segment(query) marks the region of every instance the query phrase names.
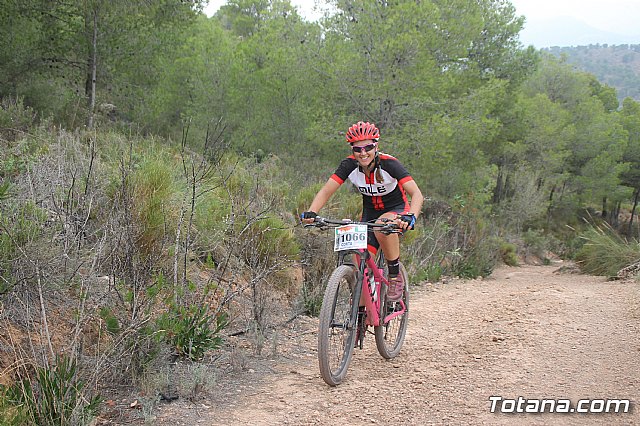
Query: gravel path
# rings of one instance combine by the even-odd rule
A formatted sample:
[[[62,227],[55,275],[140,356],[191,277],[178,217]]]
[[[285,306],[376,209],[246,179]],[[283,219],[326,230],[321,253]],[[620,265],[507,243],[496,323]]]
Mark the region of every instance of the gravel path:
[[[345,382],[334,388],[327,386],[319,376],[316,355],[316,319],[305,318],[295,321],[281,334],[275,357],[244,361],[243,372],[222,380],[208,399],[190,403],[182,400],[158,406],[152,425],[326,425],[343,424],[360,425],[383,424],[416,425],[503,425],[522,424],[541,425],[640,424],[640,332],[640,284],[634,281],[608,282],[602,278],[557,272],[559,265],[500,268],[488,279],[429,284],[414,287],[408,333],[402,352],[396,359],[386,361],[377,354],[373,334],[366,337],[364,350],[356,350]],[[619,414],[490,413],[490,396],[500,396],[505,399],[569,399],[574,405],[581,399],[631,399],[631,412]],[[510,410],[512,402],[503,406]]]

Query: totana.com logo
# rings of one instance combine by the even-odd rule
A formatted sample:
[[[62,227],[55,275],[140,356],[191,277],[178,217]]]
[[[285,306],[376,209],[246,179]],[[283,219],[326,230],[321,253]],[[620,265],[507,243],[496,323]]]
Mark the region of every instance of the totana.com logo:
[[[628,413],[631,408],[631,403],[629,399],[581,399],[575,405],[568,399],[528,399],[521,397],[514,399],[506,399],[500,396],[490,396],[489,400],[491,403],[490,412],[509,413],[612,413]]]

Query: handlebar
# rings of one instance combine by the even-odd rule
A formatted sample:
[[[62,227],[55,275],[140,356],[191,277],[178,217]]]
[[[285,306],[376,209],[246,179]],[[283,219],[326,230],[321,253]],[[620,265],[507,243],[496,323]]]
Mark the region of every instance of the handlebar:
[[[366,225],[369,227],[374,228],[378,231],[386,234],[397,233],[403,233],[403,231],[392,219],[382,218],[380,220],[386,223],[377,223],[375,221],[364,222],[347,219],[338,220],[316,216],[313,223],[306,224],[302,225],[306,228],[311,227],[316,227],[322,229],[335,228],[346,225]]]

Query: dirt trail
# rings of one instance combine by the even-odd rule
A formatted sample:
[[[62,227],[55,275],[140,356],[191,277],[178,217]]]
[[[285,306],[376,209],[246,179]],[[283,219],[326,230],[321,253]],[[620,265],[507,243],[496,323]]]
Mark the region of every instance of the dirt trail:
[[[486,279],[417,286],[412,293],[410,321],[407,338],[400,356],[390,361],[383,360],[376,351],[373,335],[367,336],[364,350],[356,350],[345,382],[336,388],[327,387],[319,376],[315,349],[317,320],[306,318],[292,324],[279,355],[254,366],[250,360],[244,372],[219,384],[220,389],[234,389],[195,403],[181,401],[159,405],[153,425],[254,425],[389,424],[414,425],[442,424],[533,425],[640,424],[640,284],[634,281],[609,282],[597,277],[555,273],[560,265],[502,268]],[[623,414],[491,414],[489,397],[495,395],[507,398],[566,398],[575,403],[580,399],[632,399],[632,412]]]

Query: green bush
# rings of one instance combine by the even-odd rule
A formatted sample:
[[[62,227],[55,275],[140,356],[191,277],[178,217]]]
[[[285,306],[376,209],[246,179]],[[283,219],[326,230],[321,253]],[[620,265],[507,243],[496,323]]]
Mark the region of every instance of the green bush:
[[[220,243],[226,230],[226,221],[231,212],[231,203],[227,193],[221,190],[214,190],[203,195],[196,204],[194,220],[195,228],[198,235],[197,242],[200,249],[207,252],[213,247]]]
[[[33,108],[24,105],[24,99],[21,97],[15,98],[10,97],[3,98],[0,104],[0,140],[4,140],[12,142],[23,137],[35,124],[37,120],[37,115]]]
[[[295,282],[287,271],[285,267],[291,265],[293,261],[298,260],[300,256],[300,246],[295,236],[293,228],[287,225],[279,218],[275,216],[266,216],[258,220],[255,220],[240,237],[239,254],[243,259],[248,267],[253,269],[266,268],[270,270],[268,280],[270,284],[284,293],[288,294],[297,293],[299,289],[295,288]]]
[[[534,229],[528,229],[523,235],[523,239],[525,246],[529,253],[537,256],[541,258],[545,256],[545,252],[547,249],[547,244],[546,239],[542,230]]]
[[[134,175],[134,194],[136,214],[143,233],[141,241],[143,247],[149,248],[158,243],[165,237],[165,231],[173,229],[175,221],[171,220],[177,215],[173,201],[176,192],[174,173],[175,165],[160,159],[149,159],[140,163]]]
[[[340,190],[335,194],[331,202],[331,209],[323,215],[331,217],[332,213],[335,219],[341,219],[345,218],[357,220],[362,216],[362,199],[360,194],[349,184],[347,187]]]
[[[159,318],[156,323],[162,334],[173,347],[179,357],[194,360],[202,359],[207,350],[216,349],[222,345],[223,340],[219,333],[228,325],[228,317],[224,312],[215,316],[209,313],[206,307],[192,305],[188,307],[172,307],[170,311]]]
[[[268,216],[260,220],[255,221],[251,226],[251,230],[250,235],[253,240],[255,249],[263,257],[269,260],[269,262],[277,262],[278,259],[287,258],[296,258],[300,252],[300,248],[291,227],[286,225],[280,218],[273,216]]]
[[[517,248],[515,244],[506,242],[502,242],[500,246],[500,252],[501,258],[504,263],[509,266],[518,266]]]
[[[640,245],[638,241],[628,241],[619,235],[609,225],[603,224],[599,226],[592,225],[580,236],[584,241],[582,247],[577,251],[575,259],[578,265],[583,272],[600,276],[615,277],[619,270],[636,262],[640,259]]]
[[[49,149],[49,145],[43,142],[37,137],[28,135],[6,146],[0,143],[0,177],[9,178],[13,178],[25,172],[30,165],[34,162],[42,155],[47,153]]]
[[[487,277],[492,273],[498,261],[500,254],[499,242],[494,238],[481,239],[477,245],[471,247],[469,251],[460,255],[458,260],[455,261],[451,269],[453,274],[462,278],[466,278]]]
[[[315,195],[319,191],[323,184],[318,182],[317,184],[304,187],[297,193],[294,199],[295,211],[293,212],[298,218],[300,214],[308,209],[312,202]]]
[[[443,268],[438,264],[431,264],[425,268],[419,269],[415,274],[413,279],[415,282],[419,282],[426,281],[432,283],[437,282],[441,279],[443,272]]]
[[[359,193],[354,190],[350,184],[346,184],[339,189],[322,209],[319,213],[320,216],[327,217],[334,219],[347,219],[358,220],[362,213],[362,199]],[[295,197],[295,213],[298,218],[300,213],[307,210],[318,190],[322,187],[324,183],[319,183],[302,189]]]
[[[486,277],[490,275],[494,268],[495,264],[487,262],[485,258],[473,256],[464,259],[457,263],[454,268],[452,268],[454,275],[466,279],[473,279],[479,277]]]
[[[567,248],[567,244],[562,244],[550,233],[546,233],[541,229],[529,229],[523,234],[524,248],[528,256],[529,255],[533,255],[548,263],[549,260],[547,254],[549,251],[553,251],[559,254],[566,254]],[[570,239],[569,234],[565,238]]]
[[[34,377],[23,377],[9,387],[0,386],[0,404],[14,421],[23,421],[27,424],[52,426],[74,425],[83,425],[90,424],[93,418],[97,415],[102,398],[98,395],[87,398],[84,391],[85,383],[78,378],[77,364],[67,356],[56,356],[55,364],[45,367],[36,367]]]
[[[72,129],[81,126],[86,123],[87,113],[87,109],[82,106],[86,100],[83,95],[78,95],[75,90],[68,85],[69,80],[66,79],[54,78],[50,75],[40,75],[32,73],[28,80],[18,84],[16,92],[24,96],[25,103],[33,107],[38,113],[40,117],[44,117],[51,118],[64,127]]]

